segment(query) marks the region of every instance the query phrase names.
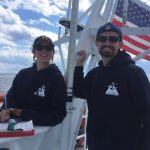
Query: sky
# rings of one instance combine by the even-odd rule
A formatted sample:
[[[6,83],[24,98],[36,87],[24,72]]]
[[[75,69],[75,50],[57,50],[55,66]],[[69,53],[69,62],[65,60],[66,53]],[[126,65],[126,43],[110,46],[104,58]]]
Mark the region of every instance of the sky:
[[[46,35],[52,38],[53,41],[56,41],[58,39],[59,23],[60,18],[66,17],[68,6],[69,0],[0,0],[0,73],[17,73],[20,69],[25,68],[31,66],[33,62],[31,50],[33,42],[35,38],[41,35]],[[79,0],[79,9],[80,13],[85,12],[94,0]],[[145,71],[150,75],[150,62],[142,60],[137,64],[142,66]],[[60,68],[62,68],[59,54],[57,48],[54,61]],[[149,5],[150,5],[150,0],[141,0]],[[67,58],[67,51],[64,51],[64,57]]]

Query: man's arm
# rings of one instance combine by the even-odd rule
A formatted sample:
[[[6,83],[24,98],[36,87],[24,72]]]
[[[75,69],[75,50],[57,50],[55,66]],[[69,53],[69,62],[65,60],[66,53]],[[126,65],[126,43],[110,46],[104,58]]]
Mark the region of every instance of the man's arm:
[[[145,73],[140,67],[134,66],[133,67],[130,71],[130,84],[129,86],[131,94],[132,100],[134,101],[134,105],[137,110],[138,113],[137,114],[141,119],[141,123],[142,130],[141,135],[139,139],[138,148],[138,150],[149,150],[150,148],[150,83]]]
[[[73,89],[74,96],[82,98],[85,98],[85,80],[83,71],[83,67],[86,56],[85,50],[81,50],[77,52],[76,59],[76,63],[77,61],[74,73]]]

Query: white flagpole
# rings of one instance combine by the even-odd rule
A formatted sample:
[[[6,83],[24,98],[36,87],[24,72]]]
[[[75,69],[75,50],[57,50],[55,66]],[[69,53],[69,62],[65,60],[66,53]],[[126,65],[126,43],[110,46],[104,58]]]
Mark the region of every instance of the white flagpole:
[[[67,112],[68,114],[66,120],[68,124],[65,126],[66,130],[64,130],[68,133],[65,133],[67,138],[66,141],[68,142],[65,145],[66,145],[66,149],[64,145],[63,145],[65,150],[73,150],[72,143],[74,143],[70,140],[73,140],[72,129],[72,116],[73,108],[72,104],[73,90],[73,79],[74,75],[75,59],[76,46],[77,28],[78,12],[79,0],[72,0],[72,7],[70,25],[70,32],[69,43],[68,56],[67,67],[66,76],[67,94],[68,99],[67,106]]]
[[[128,0],[124,0],[124,4],[123,15],[123,22],[124,26],[125,26],[127,22],[128,10]]]
[[[76,45],[77,29],[78,12],[78,10],[79,0],[73,0],[72,3],[71,19],[70,22],[70,33],[69,44],[68,57],[67,68],[66,77],[67,89],[67,93],[68,97],[72,97],[72,93],[73,81],[74,70],[75,62],[75,57]]]

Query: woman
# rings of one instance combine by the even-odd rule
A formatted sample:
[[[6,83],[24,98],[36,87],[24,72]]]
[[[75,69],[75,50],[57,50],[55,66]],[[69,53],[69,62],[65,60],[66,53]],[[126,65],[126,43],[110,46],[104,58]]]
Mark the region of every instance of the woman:
[[[32,67],[21,70],[16,76],[11,87],[6,96],[6,99],[2,107],[0,114],[0,122],[4,122],[12,118],[17,118],[21,119],[25,121],[32,120],[34,125],[49,126],[53,126],[59,124],[64,118],[66,114],[66,88],[63,76],[58,68],[55,64],[52,64],[54,55],[54,45],[52,41],[49,37],[45,36],[41,36],[36,38],[33,44],[32,52],[33,54],[33,59],[35,62]]]

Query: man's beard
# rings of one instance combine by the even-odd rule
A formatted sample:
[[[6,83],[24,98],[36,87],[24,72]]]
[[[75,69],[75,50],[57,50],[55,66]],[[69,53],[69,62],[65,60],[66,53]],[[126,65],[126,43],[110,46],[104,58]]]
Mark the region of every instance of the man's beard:
[[[103,45],[105,46],[101,46],[99,49],[99,53],[100,53],[102,57],[113,57],[115,54],[115,48],[113,46],[109,46]],[[106,47],[106,51],[105,49]],[[108,51],[107,49],[108,47]]]

